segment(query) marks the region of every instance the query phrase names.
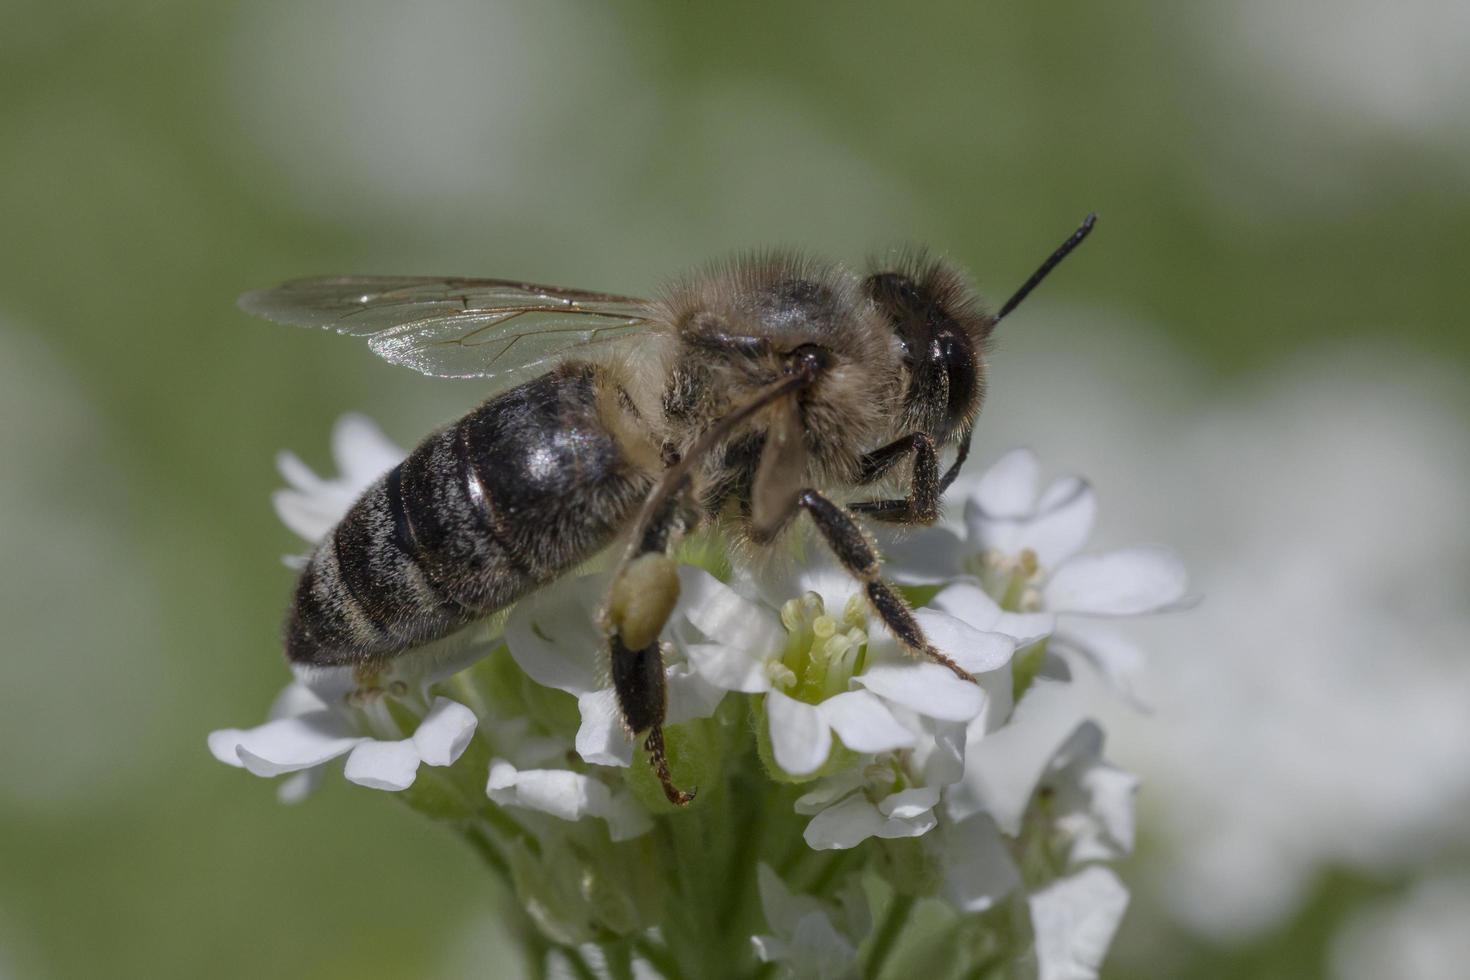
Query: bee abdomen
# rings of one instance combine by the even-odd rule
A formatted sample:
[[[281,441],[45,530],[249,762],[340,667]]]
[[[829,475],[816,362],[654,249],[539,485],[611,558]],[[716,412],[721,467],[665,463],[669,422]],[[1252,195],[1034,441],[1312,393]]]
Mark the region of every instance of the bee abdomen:
[[[606,547],[652,487],[653,475],[632,464],[599,415],[599,390],[612,383],[601,367],[574,363],[493,398],[453,425],[432,436],[364,494],[314,554],[299,583],[287,630],[287,654],[293,661],[324,665],[368,663],[436,638],[503,607]]]

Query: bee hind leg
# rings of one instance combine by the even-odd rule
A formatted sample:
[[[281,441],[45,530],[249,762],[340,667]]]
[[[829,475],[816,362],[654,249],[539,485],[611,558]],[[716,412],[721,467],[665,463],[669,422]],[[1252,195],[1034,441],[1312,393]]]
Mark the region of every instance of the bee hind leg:
[[[679,592],[676,563],[668,554],[672,540],[685,526],[691,507],[686,503],[693,481],[692,467],[727,439],[740,424],[774,403],[787,399],[786,424],[796,417],[793,395],[811,384],[821,371],[816,358],[804,358],[794,365],[792,372],[763,388],[708,428],[684,454],[672,458],[651,490],[633,530],[629,552],[615,574],[606,609],[605,625],[609,639],[614,685],[625,724],[635,735],[646,731],[645,744],[652,767],[670,803],[683,807],[693,800],[695,793],[678,790],[670,775],[662,727],[666,714],[665,674],[658,636],[675,607]],[[786,439],[784,452],[777,455],[784,486],[799,486],[789,475],[801,459],[800,440]]]
[[[673,610],[679,594],[676,564],[664,551],[646,551],[627,562],[616,575],[607,601],[607,620],[612,679],[623,721],[629,732],[635,735],[647,732],[644,742],[651,766],[668,800],[676,806],[688,805],[696,794],[680,790],[673,782],[668,763],[662,727],[666,714],[667,698],[664,661],[658,636]]]
[[[677,806],[687,805],[695,798],[695,792],[681,791],[673,782],[667,759],[662,728],[666,710],[666,695],[664,663],[660,646],[656,641],[641,648],[631,650],[616,633],[610,637],[612,677],[624,723],[634,733],[647,732],[643,746],[649,754],[649,762],[669,802]]]

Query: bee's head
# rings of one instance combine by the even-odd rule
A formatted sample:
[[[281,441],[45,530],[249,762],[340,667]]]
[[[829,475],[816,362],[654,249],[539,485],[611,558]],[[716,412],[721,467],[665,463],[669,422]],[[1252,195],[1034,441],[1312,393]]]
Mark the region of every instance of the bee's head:
[[[980,408],[985,388],[985,347],[996,320],[980,307],[978,298],[961,274],[947,264],[919,255],[903,257],[890,268],[870,274],[863,282],[865,293],[893,330],[905,368],[901,415],[894,433],[927,432],[941,447],[959,437],[973,422]]]

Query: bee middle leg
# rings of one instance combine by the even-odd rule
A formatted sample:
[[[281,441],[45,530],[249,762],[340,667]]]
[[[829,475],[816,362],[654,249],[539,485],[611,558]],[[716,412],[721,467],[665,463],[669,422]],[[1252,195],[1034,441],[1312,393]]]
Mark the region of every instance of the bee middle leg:
[[[864,592],[870,606],[887,627],[911,653],[946,667],[962,679],[974,681],[972,676],[928,641],[908,604],[880,575],[880,564],[876,549],[848,511],[814,489],[805,489],[797,497],[795,505],[808,515],[844,569],[863,583]]]

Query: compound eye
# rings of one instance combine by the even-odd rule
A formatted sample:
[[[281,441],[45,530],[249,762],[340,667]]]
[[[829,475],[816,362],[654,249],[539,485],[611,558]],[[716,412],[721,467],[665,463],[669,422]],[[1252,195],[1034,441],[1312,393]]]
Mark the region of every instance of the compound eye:
[[[788,356],[786,372],[792,374],[803,373],[813,377],[825,371],[830,365],[832,357],[829,351],[822,347],[812,344],[803,344],[792,350]]]

